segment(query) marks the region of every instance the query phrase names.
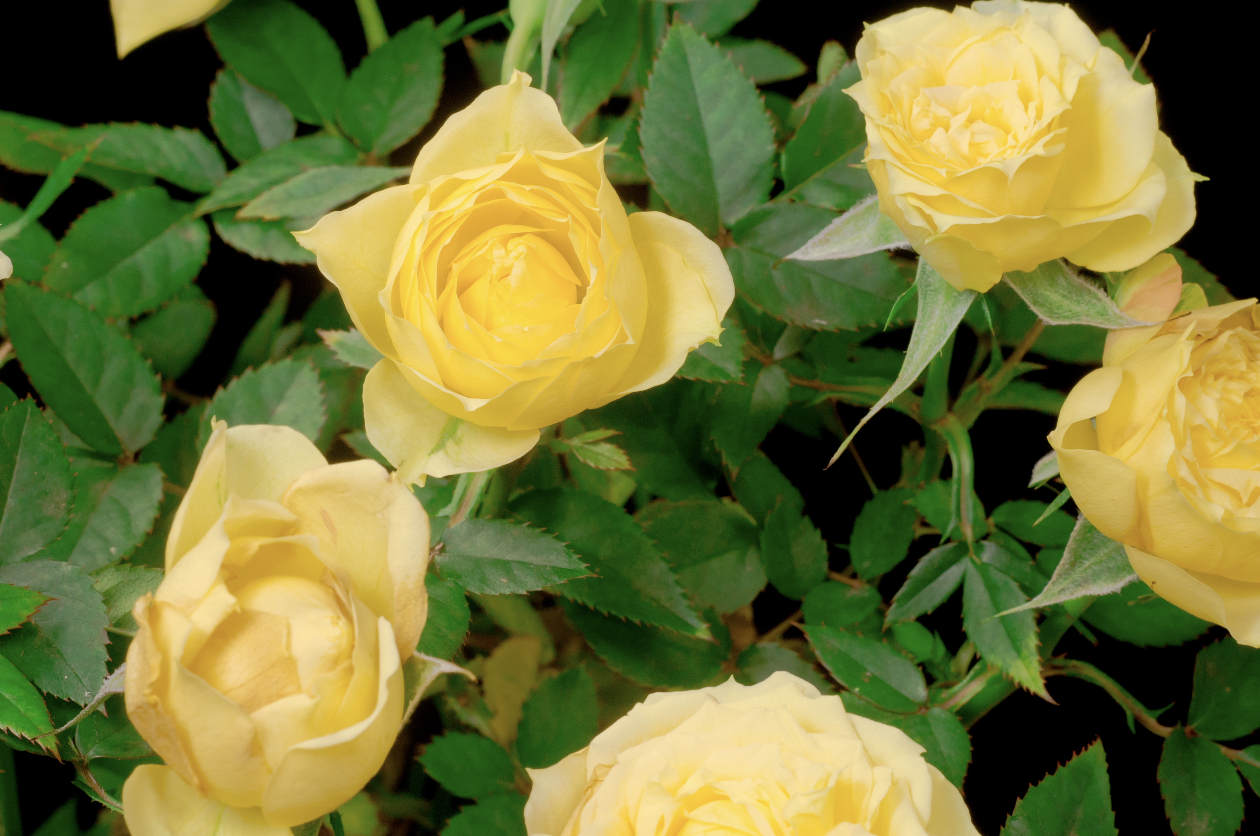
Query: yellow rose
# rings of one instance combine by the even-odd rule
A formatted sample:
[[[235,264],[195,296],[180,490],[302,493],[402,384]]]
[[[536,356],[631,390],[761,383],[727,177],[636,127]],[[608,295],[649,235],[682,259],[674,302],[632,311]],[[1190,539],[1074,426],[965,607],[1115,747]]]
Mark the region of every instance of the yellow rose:
[[[1147,335],[1136,344],[1109,345],[1104,367],[1089,373],[1069,394],[1050,440],[1058,455],[1061,474],[1081,512],[1105,535],[1124,544],[1134,570],[1160,596],[1196,616],[1225,626],[1239,643],[1260,647],[1260,309],[1252,299],[1197,310],[1159,326],[1134,329]]]
[[[122,58],[139,46],[165,32],[194,25],[204,20],[227,4],[231,0],[109,0],[114,23],[118,57]]]
[[[554,101],[517,72],[508,84],[489,89],[463,111],[451,117],[419,154],[408,184],[386,189],[343,211],[328,214],[311,230],[296,234],[301,244],[317,254],[320,269],[339,289],[357,328],[385,356],[365,378],[364,403],[367,436],[406,481],[488,469],[519,458],[537,443],[540,428],[668,380],[698,344],[716,341],[734,293],[731,275],[718,247],[690,224],[656,212],[627,213],[603,171],[603,144],[586,149],[562,124]]]
[[[134,836],[199,836],[227,832],[250,836],[276,835],[337,808],[356,794],[380,768],[405,715],[401,660],[412,658],[428,612],[424,578],[428,558],[429,526],[425,511],[408,489],[372,460],[330,465],[305,437],[286,426],[227,426],[218,422],[176,515],[166,547],[166,577],[154,595],[140,599],[133,612],[140,629],[128,652],[125,696],[129,718],[167,765],[138,767],[123,787],[127,823]]]
[[[1068,6],[1015,0],[986,0],[948,12],[920,7],[868,25],[855,53],[862,80],[848,90],[866,115],[868,170],[878,189],[882,211],[894,220],[918,252],[955,287],[986,291],[1008,271],[1026,271],[1060,256],[1095,271],[1131,270],[1180,238],[1195,221],[1194,174],[1158,127],[1154,87],[1134,81],[1119,54],[1104,46]]]
[[[10,258],[1,251],[0,252],[0,279],[6,279],[11,277],[13,266]]]
[[[978,836],[959,791],[934,767],[923,760],[923,749],[898,729],[847,713],[837,696],[822,696],[815,687],[789,673],[779,672],[751,688],[733,682],[694,691],[654,694],[594,739],[588,747],[543,770],[530,770],[534,786],[524,812],[529,836],[590,836],[613,833],[630,836],[722,834],[726,836],[865,834],[872,836]]]

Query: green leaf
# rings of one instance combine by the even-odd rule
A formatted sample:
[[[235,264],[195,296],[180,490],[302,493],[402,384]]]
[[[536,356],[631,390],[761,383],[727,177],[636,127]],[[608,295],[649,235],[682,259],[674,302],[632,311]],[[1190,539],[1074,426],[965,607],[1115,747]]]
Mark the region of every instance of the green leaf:
[[[763,526],[769,515],[779,501],[803,515],[805,506],[804,500],[799,491],[764,453],[758,451],[743,464],[732,485],[732,490],[738,502]]]
[[[832,77],[818,93],[808,108],[808,113],[784,149],[782,159],[782,174],[785,190],[790,192],[825,170],[831,165],[866,144],[866,126],[865,119],[856,101],[843,91],[861,79],[857,62],[850,62]]]
[[[805,680],[816,687],[824,694],[835,693],[834,684],[818,671],[813,664],[803,659],[789,648],[777,643],[762,643],[751,645],[742,652],[737,659],[737,672],[734,678],[743,685],[752,685],[763,681],[776,672],[785,671]]]
[[[22,587],[4,584],[0,586],[0,636],[7,634],[28,620],[43,604],[48,599],[39,593]]]
[[[1001,831],[1001,836],[1117,836],[1111,804],[1110,786],[1103,744],[1099,740],[1031,788],[1016,804]]]
[[[1123,313],[1100,287],[1079,276],[1060,258],[1042,264],[1030,272],[1009,271],[1005,277],[1007,282],[1041,320],[1051,325],[1081,324],[1110,329],[1133,327],[1144,323]]]
[[[302,173],[330,165],[353,164],[359,157],[359,152],[351,143],[338,136],[318,134],[297,139],[266,151],[237,168],[197,205],[197,211],[203,214],[227,207],[245,205],[269,189],[282,184]]]
[[[1137,578],[1123,545],[1106,537],[1083,516],[1078,519],[1064,552],[1050,580],[1035,598],[1019,607],[1015,611],[1047,606],[1087,596],[1104,596],[1119,591]]]
[[[81,149],[60,162],[54,170],[46,179],[20,216],[0,228],[0,243],[6,242],[19,236],[26,227],[36,222],[67,189],[84,163],[87,153],[85,149]]]
[[[204,414],[199,435],[199,448],[209,439],[212,419],[225,421],[231,426],[246,424],[273,424],[293,427],[313,441],[318,438],[326,418],[324,392],[315,368],[309,362],[286,359],[248,370],[215,394]]]
[[[256,88],[234,71],[224,68],[219,71],[211,87],[209,106],[210,121],[221,143],[234,158],[243,163],[272,148],[285,144],[294,138],[297,125],[291,112],[274,97]]]
[[[1255,698],[1260,691],[1260,650],[1239,645],[1233,638],[1227,637],[1200,650],[1196,658],[1194,673],[1194,686],[1187,724],[1200,734],[1213,740],[1231,740],[1243,737],[1260,727],[1260,702]]]
[[[0,652],[45,693],[83,705],[87,704],[98,690],[106,675],[106,627],[109,623],[101,595],[92,588],[92,578],[77,567],[60,561],[38,560],[0,567],[0,582],[28,588],[51,599],[24,625],[0,642]]]
[[[89,149],[89,158],[93,164],[130,173],[153,176],[194,193],[207,193],[226,176],[225,163],[216,146],[197,129],[169,128],[156,125],[111,123],[103,125],[91,125],[80,128],[64,128],[33,134],[35,140],[68,155],[85,148]]]
[[[951,783],[961,790],[971,758],[971,741],[966,729],[955,714],[940,707],[933,707],[926,712],[909,714],[886,711],[849,693],[842,693],[841,697],[848,712],[892,726],[900,730],[925,749],[924,759],[939,769]]]
[[[888,491],[880,491],[864,504],[854,524],[849,544],[851,562],[859,577],[869,580],[892,570],[906,558],[915,535],[914,528],[918,513],[912,503],[913,494],[908,488],[899,488]]]
[[[735,317],[728,315],[723,319],[721,344],[705,343],[689,354],[676,376],[688,379],[719,383],[743,383],[743,363],[746,338]]]
[[[259,218],[263,219],[302,218],[320,215],[365,193],[409,175],[410,168],[369,167],[331,165],[306,171],[279,185],[271,188],[249,202],[237,214],[238,219]]]
[[[85,759],[109,758],[126,760],[150,756],[154,752],[129,721],[123,696],[119,694],[108,698],[103,705],[105,711],[91,712],[76,725],[74,734],[75,746]]]
[[[140,449],[151,440],[162,421],[163,398],[156,375],[131,342],[80,303],[34,287],[9,280],[4,291],[10,335],[24,370],[44,401],[83,442],[100,452],[115,455]]]
[[[235,210],[227,209],[213,213],[212,219],[216,232],[228,245],[257,259],[272,261],[285,264],[315,264],[317,255],[299,245],[284,221],[235,220]]]
[[[802,611],[807,624],[840,628],[859,623],[877,611],[882,603],[878,588],[866,585],[854,586],[829,580],[816,586],[803,598]]]
[[[786,257],[802,261],[821,261],[848,258],[889,249],[910,249],[909,244],[900,230],[890,218],[882,213],[876,196],[872,195],[860,201],[845,213],[830,223],[799,248]]]
[[[550,767],[569,755],[587,746],[598,731],[599,710],[595,682],[587,672],[579,668],[573,668],[542,681],[525,702],[516,744],[521,763],[525,767],[535,769]]]
[[[426,577],[426,589],[428,596],[428,614],[416,652],[442,659],[451,659],[461,645],[468,631],[471,615],[464,589],[453,581],[440,578],[431,574]]]
[[[509,507],[513,514],[566,540],[571,551],[587,564],[596,577],[575,579],[554,588],[555,594],[613,615],[705,638],[709,637],[709,628],[689,604],[669,566],[647,536],[621,508],[593,495],[569,489],[534,490],[516,499]]]
[[[740,466],[750,457],[776,424],[789,403],[790,384],[787,373],[780,365],[762,367],[752,385],[730,384],[722,387],[719,393],[712,423],[712,438],[731,474],[737,474]]]
[[[323,126],[335,125],[336,110],[345,82],[345,70],[340,51],[326,30],[309,14],[286,0],[238,0],[215,14],[205,25],[210,38],[223,60],[256,87],[274,95],[302,122]]]
[[[126,630],[135,630],[136,626],[131,614],[136,600],[146,594],[155,592],[163,579],[165,573],[159,569],[124,564],[103,568],[95,574],[94,588],[102,595],[110,623]]]
[[[718,45],[753,83],[759,85],[792,79],[807,73],[807,67],[796,56],[779,46],[764,40],[751,40],[732,36],[722,37]]]
[[[153,309],[194,280],[209,255],[210,235],[203,221],[190,217],[192,205],[171,199],[164,189],[153,187],[122,193],[93,206],[71,225],[48,267],[43,281],[51,288],[72,296],[106,317],[131,317]]]
[[[1090,625],[1119,640],[1142,647],[1159,647],[1182,644],[1204,634],[1213,625],[1184,611],[1154,594],[1150,587],[1140,581],[1135,581],[1122,589],[1119,593],[1099,598],[1092,603],[1083,617]]]
[[[26,677],[6,658],[0,656],[0,731],[19,735],[29,740],[52,731],[53,727],[48,711],[39,693]]]
[[[237,376],[249,368],[260,366],[270,360],[278,358],[274,348],[288,310],[291,292],[289,282],[283,282],[240,344],[228,375]]]
[[[428,774],[451,794],[461,798],[477,799],[514,791],[515,775],[512,762],[506,751],[498,744],[483,736],[449,731],[427,744],[418,759]]]
[[[1260,768],[1254,764],[1260,763],[1260,744],[1255,744],[1242,750],[1250,759],[1250,764],[1240,759],[1235,762],[1236,766],[1246,779],[1253,792],[1260,796]]]
[[[787,499],[781,497],[766,518],[760,539],[761,560],[768,578],[778,591],[788,598],[801,599],[826,578],[828,567],[828,549],[817,528]]]
[[[571,19],[582,4],[582,0],[545,0],[537,10],[543,14],[539,24],[536,17],[516,20],[524,10],[526,15],[535,14],[530,6],[517,6],[518,11],[514,20],[521,27],[538,26],[537,34],[540,39],[541,74],[540,89],[546,91],[551,89],[548,84],[550,64],[556,45]],[[504,66],[502,81],[506,82],[510,67]],[[517,65],[522,67],[529,57],[522,55],[523,62]],[[509,44],[513,42],[516,38],[509,38]],[[527,48],[532,52],[533,46]]]
[[[177,380],[190,368],[207,342],[218,317],[214,304],[207,299],[189,298],[172,302],[134,324],[130,330],[132,341],[143,357],[149,360],[156,371],[166,380]]]
[[[469,592],[490,594],[524,593],[563,583],[572,579],[591,575],[564,545],[545,533],[509,521],[470,519],[446,530],[443,537],[444,548],[435,559],[443,575],[456,581]]]
[[[635,55],[639,39],[639,3],[634,0],[604,0],[602,12],[597,10],[587,22],[578,27],[568,41],[561,69],[562,81],[558,103],[563,122],[571,130],[576,130],[591,113],[608,100],[627,71]]]
[[[828,627],[811,625],[804,629],[810,643],[819,659],[837,680],[852,692],[885,708],[896,711],[915,711],[927,701],[927,687],[922,673],[914,663],[883,642]]]
[[[164,424],[154,439],[141,453],[140,462],[159,464],[167,481],[185,488],[190,484],[200,457],[201,448],[198,443],[198,435],[207,404],[202,403],[185,411]]]
[[[1045,503],[1027,500],[1017,500],[1003,503],[992,511],[992,519],[995,524],[1024,542],[1045,546],[1066,546],[1077,523],[1066,512],[1054,511],[1042,519],[1048,507]],[[1043,481],[1058,473],[1056,460],[1055,473],[1039,477],[1035,468],[1033,482]]]
[[[1241,779],[1231,763],[1216,744],[1203,737],[1191,737],[1179,726],[1166,738],[1157,772],[1158,779],[1167,817],[1176,836],[1231,836],[1241,828],[1244,812]]]
[[[72,481],[70,464],[56,433],[31,399],[25,399],[0,412],[0,563],[14,563],[35,554],[57,539],[66,528],[72,497]],[[10,290],[17,285],[7,282]]]
[[[551,445],[559,452],[570,452],[582,463],[592,468],[605,471],[634,470],[624,450],[612,443],[602,440],[621,433],[615,430],[600,429],[586,432],[574,436],[554,440]]]
[[[1217,277],[1204,268],[1200,262],[1192,258],[1181,249],[1175,247],[1171,247],[1164,251],[1171,253],[1182,268],[1182,281],[1197,284],[1203,288],[1207,300],[1210,305],[1219,305],[1235,301],[1235,297],[1221,284]]]
[[[721,37],[737,23],[751,13],[759,0],[695,0],[690,2],[679,4],[674,13],[691,24],[698,30],[711,38]]]
[[[953,542],[935,548],[920,559],[894,597],[886,616],[886,624],[890,625],[911,620],[933,611],[947,600],[962,582],[966,566],[963,561],[969,552],[965,543]]]
[[[37,281],[41,279],[45,267],[51,258],[56,248],[56,240],[39,222],[31,222],[16,236],[4,242],[3,251],[12,261],[14,277],[30,281]],[[23,214],[23,210],[12,203],[0,202],[0,229],[16,222]]]
[[[656,501],[637,513],[636,519],[670,564],[682,585],[702,608],[712,607],[720,613],[729,613],[749,604],[764,587],[767,581],[760,559],[758,526],[746,511],[729,500],[696,499],[678,502]]]
[[[48,558],[65,560],[89,573],[128,557],[144,539],[157,517],[163,493],[160,467],[152,464],[129,465],[121,468],[109,463],[88,464],[88,460],[80,460],[74,482],[74,500],[72,517],[64,534],[43,553]]]
[[[728,652],[718,643],[694,638],[660,627],[630,623],[569,601],[561,601],[562,606],[569,620],[598,656],[614,670],[632,681],[651,687],[696,688],[711,684],[723,676],[722,667]]]
[[[331,330],[320,331],[319,335],[327,346],[331,349],[342,362],[361,369],[371,369],[383,358],[382,354],[366,340],[364,336],[355,328],[347,331]]]
[[[1054,416],[1058,415],[1066,399],[1066,394],[1031,381],[1021,380],[1012,380],[991,398],[987,405],[987,409],[1026,410]]]
[[[773,180],[774,128],[753,84],[730,58],[687,24],[674,23],[658,52],[644,102],[639,128],[644,164],[654,187],[676,213],[713,237],[722,225],[729,226],[768,197]]]
[[[50,174],[61,162],[64,156],[50,147],[33,139],[34,135],[57,131],[66,127],[56,122],[8,112],[0,111],[0,164],[21,172],[37,174]],[[121,191],[152,184],[151,178],[119,171],[88,163],[80,171],[81,176],[94,180],[112,191]]]
[[[342,92],[338,112],[338,120],[344,131],[366,151],[382,156],[402,145],[418,133],[430,119],[442,92],[444,57],[441,41],[430,16],[411,24],[368,55],[352,73]]]
[[[441,832],[441,836],[486,836],[491,833],[497,836],[527,836],[523,814],[526,797],[514,793],[487,797],[481,800],[476,804],[463,807],[458,814],[451,818],[446,827]]]
[[[992,566],[968,559],[965,564],[964,607],[964,630],[985,660],[995,665],[1017,684],[1039,695],[1046,695],[1038,649],[1038,630],[1033,613],[1020,610],[1009,615],[995,616],[1026,603],[1027,599],[1016,582]]]

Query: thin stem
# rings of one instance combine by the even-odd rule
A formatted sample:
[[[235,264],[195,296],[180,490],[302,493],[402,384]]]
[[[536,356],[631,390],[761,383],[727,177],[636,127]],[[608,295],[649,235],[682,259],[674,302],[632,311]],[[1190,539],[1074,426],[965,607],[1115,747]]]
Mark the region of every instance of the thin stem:
[[[376,0],[355,0],[365,35],[369,52],[373,51],[387,41],[389,36],[378,6]]]
[[[873,478],[858,451],[855,443],[850,443],[848,449],[861,472],[873,496],[878,493],[878,488]],[[848,438],[849,432],[839,414],[838,406],[836,402],[832,400],[833,416],[840,439]]]
[[[0,346],[0,367],[2,367],[8,360],[12,354],[13,348],[11,341],[5,340]]]
[[[109,795],[99,783],[86,763],[76,762],[75,766],[80,776],[99,797],[104,804],[115,811],[121,813],[123,809],[121,802]]]
[[[0,822],[3,826],[3,836],[22,836],[23,832],[21,822],[15,764],[12,750],[5,743],[0,743]]]
[[[757,639],[757,643],[772,642],[780,638],[784,633],[798,622],[802,615],[802,611],[798,610],[762,636]]]
[[[955,404],[954,411],[963,426],[969,429],[987,406],[988,402],[1013,379],[1017,367],[1042,333],[1047,325],[1039,319],[1029,330],[1022,341],[1003,363],[999,371],[992,377],[981,376],[962,393]]]

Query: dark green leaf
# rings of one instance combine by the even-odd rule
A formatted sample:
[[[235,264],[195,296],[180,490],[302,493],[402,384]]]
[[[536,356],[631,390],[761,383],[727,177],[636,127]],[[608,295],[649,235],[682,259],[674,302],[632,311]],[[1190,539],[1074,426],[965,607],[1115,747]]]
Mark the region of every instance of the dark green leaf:
[[[877,611],[882,601],[877,587],[864,585],[856,587],[843,583],[829,581],[816,586],[805,596],[802,606],[803,615],[808,624],[839,628],[859,623]]]
[[[120,468],[110,463],[94,463],[87,459],[76,461],[72,518],[63,535],[45,551],[44,557],[69,561],[89,573],[128,557],[144,539],[157,517],[162,496],[163,473],[158,466],[150,464],[131,465]]]
[[[1240,645],[1230,636],[1200,650],[1196,658],[1194,673],[1194,687],[1187,723],[1203,736],[1216,740],[1232,740],[1249,734],[1260,726],[1260,701],[1255,696],[1260,693],[1260,650]]]
[[[353,328],[353,324],[339,293],[335,288],[326,288],[311,304],[303,316],[303,341],[308,342],[318,342],[321,338],[320,331],[325,330],[349,330]]]
[[[808,626],[805,631],[818,658],[837,680],[852,692],[885,708],[895,711],[914,711],[927,701],[927,689],[923,674],[915,664],[882,641],[823,626]]]
[[[442,659],[450,659],[460,647],[468,630],[471,615],[464,589],[453,581],[442,579],[431,574],[426,577],[426,589],[428,596],[428,614],[417,650],[422,654]]]
[[[249,368],[260,366],[270,360],[278,358],[274,348],[288,309],[291,294],[289,282],[284,282],[279,287],[258,319],[248,332],[238,348],[229,376],[237,376]]]
[[[737,23],[751,13],[759,0],[696,0],[679,4],[675,12],[680,17],[695,26],[698,30],[711,38],[721,37]]]
[[[518,498],[510,506],[513,514],[553,533],[568,544],[570,549],[597,577],[575,579],[554,588],[555,594],[619,617],[708,638],[708,627],[691,607],[669,566],[647,536],[621,508],[593,495],[569,489],[534,490]]]
[[[197,276],[209,253],[210,235],[203,221],[190,217],[191,205],[171,199],[164,189],[154,187],[125,192],[94,206],[77,219],[67,232],[44,275],[46,285],[73,297],[107,317],[129,317],[151,310],[189,284]]]
[[[843,91],[861,79],[857,62],[851,62],[834,75],[809,106],[808,114],[784,149],[782,164],[782,173],[786,190],[790,191],[866,143],[866,121],[854,99]]]
[[[568,42],[561,69],[562,80],[558,104],[563,121],[570,130],[576,130],[587,117],[610,97],[630,66],[639,42],[639,3],[634,0],[605,0],[602,10],[595,12],[588,21],[578,27]]]
[[[309,14],[286,0],[238,0],[214,15],[205,26],[222,59],[255,86],[278,97],[298,120],[315,125],[335,125],[336,110],[345,82],[345,69],[339,50],[327,31]]]
[[[471,592],[490,594],[525,593],[591,574],[556,538],[535,529],[508,521],[470,519],[446,530],[443,539],[445,546],[436,559],[441,572]]]
[[[752,685],[763,681],[776,672],[784,671],[805,680],[816,687],[824,694],[834,693],[835,689],[834,684],[818,671],[813,664],[803,659],[789,648],[777,643],[762,643],[752,645],[741,652],[737,660],[736,680],[745,685]]]
[[[210,437],[212,419],[225,421],[231,426],[246,424],[268,424],[285,425],[295,428],[312,440],[318,438],[326,418],[324,392],[315,368],[308,362],[286,359],[249,370],[217,392],[207,408],[199,436],[199,447]]]
[[[32,400],[25,399],[0,412],[0,563],[10,563],[22,560],[40,551],[61,535],[67,524],[72,495],[72,479],[69,461],[55,432]]]
[[[198,436],[206,407],[204,402],[180,414],[162,426],[155,438],[141,453],[141,462],[156,463],[161,467],[167,481],[184,488],[190,484],[200,457],[201,448],[198,443]]]
[[[40,694],[24,675],[6,658],[0,656],[0,731],[16,734],[29,740],[52,731],[51,718]]]
[[[419,132],[430,119],[442,91],[444,57],[441,43],[431,18],[424,18],[411,24],[368,55],[352,73],[341,95],[338,118],[341,127],[366,151],[383,156],[402,145]]]
[[[807,73],[807,67],[796,56],[779,46],[764,40],[752,40],[729,36],[722,39],[718,46],[727,53],[748,78],[756,84],[761,85],[795,78]]]
[[[940,770],[950,782],[961,789],[971,758],[971,741],[966,729],[955,714],[940,707],[933,707],[925,714],[915,713],[909,714],[886,711],[847,692],[841,694],[847,712],[898,728],[925,749],[924,759]]]
[[[595,682],[587,672],[578,667],[543,680],[525,702],[516,744],[521,763],[526,767],[536,769],[549,767],[589,744],[598,731],[598,704]]]
[[[914,525],[917,518],[916,508],[911,503],[914,494],[907,488],[899,488],[888,491],[881,491],[865,503],[856,520],[850,537],[849,552],[853,567],[862,579],[871,579],[890,571],[904,560],[914,539]]]
[[[359,153],[353,145],[341,137],[317,134],[292,141],[267,151],[237,168],[196,207],[199,213],[211,212],[225,207],[240,206],[248,203],[269,189],[280,185],[305,172],[331,165],[351,165],[358,159]]]
[[[418,759],[428,774],[450,793],[458,797],[475,799],[514,791],[515,777],[513,765],[506,751],[494,741],[479,735],[448,731],[427,744]]]
[[[1241,760],[1235,762],[1236,766],[1246,779],[1252,790],[1256,795],[1260,796],[1260,767],[1253,765],[1260,762],[1260,743],[1246,747],[1243,751],[1251,760],[1250,764]]]
[[[1241,781],[1236,770],[1217,745],[1206,738],[1188,736],[1183,728],[1177,727],[1165,741],[1157,773],[1166,813],[1175,836],[1233,836],[1241,827],[1244,811]]]
[[[752,514],[759,524],[764,525],[769,515],[779,501],[803,515],[805,508],[804,500],[799,491],[764,453],[758,451],[742,465],[732,487],[732,491],[740,504]]]
[[[711,430],[712,438],[730,472],[736,476],[740,467],[754,452],[778,421],[788,405],[791,385],[786,372],[781,366],[775,364],[761,368],[751,385],[730,384],[723,386],[719,392]]]
[[[257,218],[273,220],[284,218],[302,218],[320,215],[367,192],[372,191],[394,180],[406,177],[410,172],[409,168],[368,167],[331,165],[306,171],[281,184],[267,190],[244,206],[238,213],[239,219]]]
[[[964,611],[964,628],[983,658],[995,665],[1017,684],[1039,695],[1046,694],[1038,650],[1038,629],[1032,611],[1023,611],[999,617],[994,616],[1027,602],[1027,598],[1014,580],[988,564],[967,560],[965,566]]]
[[[1036,596],[1046,588],[1047,579],[1037,567],[1031,555],[1015,540],[999,530],[992,533],[989,539],[978,545],[975,552],[981,561],[996,568],[1003,574],[1017,582],[1024,593],[1030,596]]]
[[[448,822],[446,828],[441,831],[441,836],[486,836],[491,833],[497,836],[527,836],[523,814],[526,798],[515,793],[488,797],[473,805],[466,806]]]
[[[341,361],[351,366],[364,369],[371,369],[383,356],[377,349],[373,347],[359,331],[352,329],[347,331],[333,330],[323,331],[318,334]]]
[[[716,235],[720,226],[733,223],[768,197],[773,179],[774,129],[754,86],[729,57],[687,24],[674,24],[657,54],[638,129],[647,173],[657,191],[677,214],[690,221],[710,236]]]
[[[1090,625],[1119,640],[1143,647],[1159,647],[1182,644],[1200,636],[1210,628],[1211,624],[1188,613],[1159,597],[1142,581],[1134,581],[1117,593],[1099,598],[1091,604],[1083,617]]]
[[[89,149],[89,158],[93,164],[130,173],[157,177],[186,190],[198,193],[208,192],[226,176],[225,164],[216,146],[198,130],[145,124],[120,124],[112,123],[36,133],[33,138],[64,154],[70,154],[85,148]]]
[[[3,243],[3,251],[13,263],[13,276],[30,281],[37,281],[41,279],[45,267],[50,260],[56,248],[56,241],[48,231],[37,222],[31,222],[19,234]],[[23,214],[23,210],[12,203],[0,201],[0,223],[6,226],[15,223]]]
[[[163,570],[125,564],[104,568],[95,574],[94,588],[101,593],[107,610],[107,616],[110,623],[127,630],[135,630],[136,626],[131,614],[135,601],[145,594],[155,592],[164,577]]]
[[[591,468],[605,471],[634,470],[624,450],[614,443],[602,440],[620,434],[616,430],[600,429],[553,441],[554,448],[559,452],[571,453],[583,464]]]
[[[604,615],[572,602],[562,601],[563,608],[570,621],[596,654],[614,670],[633,681],[651,687],[695,688],[711,684],[722,675],[722,665],[728,654],[718,643],[693,638],[661,627],[633,624],[612,616]]]
[[[1034,786],[1017,803],[1002,829],[1001,836],[1117,836],[1111,805],[1110,788],[1104,749],[1101,742],[1096,742]]]
[[[222,144],[234,158],[243,163],[267,150],[291,141],[296,131],[296,123],[291,112],[274,97],[256,88],[234,71],[224,68],[219,71],[211,88],[209,103],[209,114],[211,123]]]
[[[886,616],[886,623],[891,625],[912,620],[933,611],[947,600],[961,584],[966,567],[962,561],[968,554],[967,545],[955,542],[935,548],[921,558],[894,597]]]
[[[1047,518],[1037,523],[1047,507],[1045,503],[1028,500],[1017,500],[1003,503],[992,511],[992,518],[994,523],[1022,541],[1044,546],[1066,546],[1072,533],[1075,522],[1070,515],[1061,511],[1052,512]]]
[[[106,675],[106,627],[109,623],[101,595],[92,588],[92,578],[77,567],[59,561],[39,560],[0,567],[0,582],[24,587],[36,591],[50,599],[29,622],[7,637],[0,647],[0,652],[44,692],[85,706],[98,691]]]
[[[26,173],[49,174],[61,163],[64,155],[45,144],[35,141],[34,136],[62,130],[65,126],[51,121],[4,111],[0,111],[0,163],[12,169]],[[94,180],[112,191],[122,191],[153,183],[151,179],[145,176],[116,170],[88,163],[80,171],[81,176]]]
[[[217,319],[215,305],[207,299],[191,298],[174,301],[134,324],[130,330],[133,343],[143,356],[151,362],[155,370],[166,380],[177,380],[190,368],[208,340]]]
[[[120,694],[109,697],[103,705],[107,714],[99,711],[91,713],[75,726],[75,745],[86,761],[98,758],[131,759],[146,757],[153,754],[152,750],[128,720],[124,698]]]
[[[216,232],[230,246],[255,258],[288,264],[314,264],[316,260],[315,254],[299,245],[284,221],[236,220],[234,210],[226,209],[213,213],[212,218]]]
[[[727,315],[722,324],[721,344],[705,343],[690,353],[676,375],[683,378],[719,383],[742,383],[745,336],[737,321],[733,316]]]
[[[66,190],[71,184],[86,160],[87,153],[85,149],[81,149],[60,162],[54,170],[45,180],[20,216],[13,222],[0,227],[0,244],[20,235],[25,228],[39,219]]]
[[[162,420],[163,399],[157,378],[131,342],[78,302],[18,282],[8,281],[4,292],[11,338],[24,370],[45,402],[77,436],[94,449],[111,454],[138,450],[151,440]]]
[[[766,518],[760,540],[761,559],[768,579],[786,598],[801,599],[826,578],[828,567],[828,549],[818,530],[811,521],[797,510],[791,501],[781,497]]]
[[[1032,381],[1014,380],[1001,389],[987,404],[987,409],[1019,409],[1033,411],[1057,417],[1067,397],[1064,393],[1050,389]]]
[[[4,584],[0,586],[0,635],[5,635],[27,621],[47,599],[39,593],[23,587]]]

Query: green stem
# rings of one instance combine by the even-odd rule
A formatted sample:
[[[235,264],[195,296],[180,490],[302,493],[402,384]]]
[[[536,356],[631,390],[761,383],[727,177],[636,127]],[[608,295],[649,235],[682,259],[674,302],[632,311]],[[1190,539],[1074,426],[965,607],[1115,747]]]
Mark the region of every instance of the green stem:
[[[991,377],[982,375],[965,389],[959,396],[954,406],[954,412],[964,427],[970,428],[987,406],[990,400],[1003,389],[1014,377],[1019,364],[1044,330],[1046,324],[1039,319],[1029,331],[1019,345],[1003,363],[998,372]]]
[[[382,45],[388,40],[389,36],[378,6],[376,0],[355,0],[365,35],[369,53]]]
[[[0,742],[0,821],[3,825],[3,836],[22,836],[22,830],[16,774],[13,752],[6,744]]]
[[[947,413],[949,405],[948,377],[956,335],[951,335],[941,350],[929,363],[926,376],[921,410],[921,421],[925,424],[931,424],[943,418]]]

